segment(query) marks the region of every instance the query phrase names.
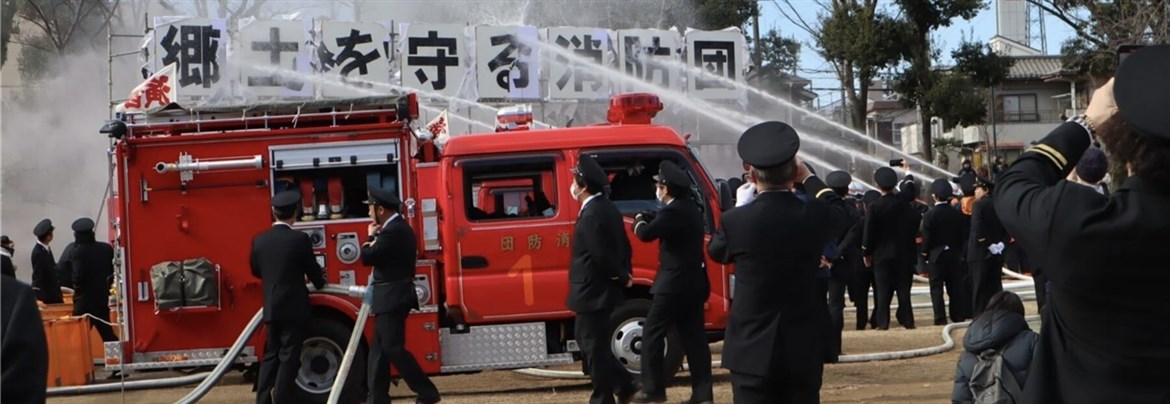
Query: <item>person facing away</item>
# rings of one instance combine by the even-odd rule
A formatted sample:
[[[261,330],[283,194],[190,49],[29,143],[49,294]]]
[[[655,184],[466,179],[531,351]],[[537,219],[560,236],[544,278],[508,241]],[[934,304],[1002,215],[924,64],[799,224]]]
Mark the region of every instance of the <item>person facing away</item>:
[[[867,316],[868,289],[866,284],[855,281],[862,269],[861,251],[859,244],[861,229],[861,214],[857,207],[857,201],[847,193],[853,178],[847,172],[841,170],[828,173],[825,184],[842,198],[847,212],[846,228],[836,239],[837,258],[833,260],[828,281],[829,334],[827,342],[827,359],[830,363],[837,362],[843,353],[842,344],[842,334],[844,326],[845,293],[849,292],[849,297],[857,309],[857,318],[861,320]]]
[[[935,325],[945,325],[947,321],[946,301],[944,299],[944,287],[950,302],[950,321],[959,322],[963,320],[962,302],[968,300],[960,269],[960,255],[963,251],[962,244],[964,237],[964,219],[962,213],[948,203],[953,193],[953,189],[945,179],[937,179],[931,185],[931,192],[935,203],[925,215],[922,221],[923,251],[929,275],[930,292]]]
[[[382,188],[371,188],[369,192],[369,215],[374,220],[368,227],[367,242],[363,244],[360,255],[362,263],[373,267],[371,313],[375,315],[374,341],[369,350],[368,384],[370,392],[368,403],[375,404],[390,403],[390,365],[394,366],[410,389],[417,394],[416,403],[431,404],[442,400],[437,388],[422,369],[414,355],[405,348],[407,319],[411,310],[419,308],[419,300],[413,284],[417,262],[417,238],[409,224],[400,213],[401,201],[394,191]]]
[[[1028,378],[1028,370],[1040,335],[1030,329],[1024,315],[1024,306],[1018,295],[1009,291],[1001,291],[992,296],[982,313],[969,326],[963,339],[963,349],[956,367],[952,397],[952,403],[965,404],[973,403],[975,399],[973,394],[971,382],[981,355],[986,357],[990,350],[999,351],[1006,367],[1017,386],[1025,386]],[[1024,403],[1020,397],[1013,397],[1016,403]]]
[[[94,230],[95,224],[90,218],[81,218],[72,223],[76,245],[72,253],[71,262],[73,283],[75,288],[73,313],[75,316],[88,314],[98,319],[91,321],[91,326],[96,328],[104,342],[118,341],[117,337],[110,325],[109,297],[113,274],[113,264],[114,252],[112,246],[104,242],[97,242]]]
[[[13,260],[13,256],[15,248],[14,242],[6,235],[0,237],[0,265],[2,265],[0,272],[4,275],[15,278],[16,269]]]
[[[1095,190],[1104,195],[1108,196],[1107,188],[1101,183],[1107,173],[1108,169],[1107,155],[1098,147],[1089,147],[1076,164],[1075,169],[1071,172],[1067,178],[1069,181],[1083,185]]]
[[[48,348],[40,314],[33,291],[30,286],[10,276],[0,276],[0,352],[2,373],[0,373],[0,395],[5,403],[45,403],[48,372]]]
[[[726,264],[735,263],[736,289],[726,331],[722,365],[732,372],[732,388],[736,403],[818,403],[825,357],[824,339],[827,319],[825,295],[818,295],[817,278],[825,244],[841,234],[847,223],[847,212],[841,198],[816,177],[798,157],[799,138],[792,126],[771,120],[746,129],[736,145],[741,159],[750,166],[749,178],[757,193],[747,196],[748,202],[725,213],[720,227],[708,246],[708,254],[715,261]],[[802,183],[813,199],[803,202],[792,191],[796,182]]]
[[[631,249],[620,210],[603,194],[609,179],[601,166],[590,155],[581,155],[577,165],[572,171],[574,179],[569,188],[570,196],[582,204],[578,220],[574,226],[569,273],[569,291],[565,305],[575,313],[574,333],[582,352],[592,385],[590,404],[605,404],[630,401],[640,388],[630,374],[611,352],[610,339],[613,334],[610,317],[614,308],[624,301],[624,288],[632,285]]]
[[[663,359],[667,332],[673,328],[677,330],[690,367],[691,397],[687,403],[710,403],[714,400],[711,375],[711,356],[704,327],[704,305],[710,292],[703,251],[705,228],[702,212],[691,192],[692,182],[686,173],[671,161],[663,161],[655,177],[656,198],[665,205],[656,215],[638,214],[632,226],[635,236],[644,243],[659,240],[659,267],[650,291],[653,298],[644,328],[643,367],[642,375],[643,389],[631,401],[637,403],[666,402],[666,381]]]
[[[1170,318],[1170,248],[1170,144],[1170,116],[1165,109],[1170,103],[1170,45],[1150,45],[1133,52],[1118,69],[1116,77],[1095,91],[1085,114],[1057,127],[1019,158],[999,180],[994,202],[1002,221],[1043,269],[1052,287],[1042,323],[1039,342],[1024,391],[1025,403],[1164,403],[1170,400]],[[1117,164],[1125,166],[1130,176],[1109,196],[1063,180],[1096,138]]]
[[[267,339],[262,361],[256,384],[257,394],[256,403],[281,403],[292,402],[296,378],[301,366],[300,357],[310,311],[309,292],[305,285],[306,276],[319,291],[326,284],[321,268],[317,263],[309,236],[290,227],[295,223],[301,199],[298,191],[283,191],[272,197],[272,212],[276,220],[269,229],[253,238],[249,260],[252,274],[263,281],[263,319],[266,325]]]
[[[865,219],[862,242],[865,265],[873,269],[875,280],[874,328],[887,331],[890,321],[890,307],[894,293],[898,295],[897,321],[906,328],[914,328],[913,313],[911,309],[910,290],[913,273],[913,265],[917,260],[917,253],[913,252],[917,230],[908,225],[909,220],[914,214],[910,205],[913,195],[910,191],[913,187],[897,188],[898,182],[897,173],[889,167],[881,167],[875,171],[874,179],[883,195],[870,206]]]
[[[49,245],[53,240],[54,227],[49,219],[42,219],[35,227],[33,232],[38,241],[34,247],[30,256],[33,271],[32,276],[32,284],[39,300],[46,304],[63,303],[63,298],[57,278],[57,266],[51,249]]]

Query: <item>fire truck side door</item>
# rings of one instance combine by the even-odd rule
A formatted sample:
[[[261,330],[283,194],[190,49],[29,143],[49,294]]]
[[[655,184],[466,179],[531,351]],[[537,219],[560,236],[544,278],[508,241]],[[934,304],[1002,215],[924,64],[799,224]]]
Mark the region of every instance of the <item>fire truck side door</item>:
[[[569,261],[569,236],[572,224],[569,212],[561,208],[573,209],[566,195],[567,184],[563,184],[556,178],[564,178],[557,172],[568,172],[560,155],[544,155],[535,156],[466,159],[457,163],[455,213],[460,230],[458,234],[459,269],[466,320],[471,324],[546,318],[569,314],[564,304],[567,293],[567,265]]]

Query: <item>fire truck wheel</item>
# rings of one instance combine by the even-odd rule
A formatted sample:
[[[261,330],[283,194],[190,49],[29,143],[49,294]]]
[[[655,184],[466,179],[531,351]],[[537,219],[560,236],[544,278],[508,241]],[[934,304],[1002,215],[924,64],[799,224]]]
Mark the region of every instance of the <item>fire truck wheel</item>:
[[[344,354],[344,347],[348,342],[352,329],[348,324],[333,318],[314,316],[306,330],[306,339],[302,346],[301,359],[301,367],[296,379],[297,395],[295,402],[304,403],[326,403],[333,383],[339,371]],[[358,347],[343,389],[341,402],[356,402],[364,399],[365,391],[367,347],[364,342]]]
[[[634,375],[640,375],[642,366],[641,361],[643,343],[643,327],[652,302],[646,299],[630,299],[625,302],[614,311],[611,317],[611,323],[614,331],[611,341],[611,350],[621,364]],[[666,353],[664,360],[665,375],[668,380],[673,378],[681,368],[684,355],[679,337],[676,331],[672,329],[668,334],[666,344]]]

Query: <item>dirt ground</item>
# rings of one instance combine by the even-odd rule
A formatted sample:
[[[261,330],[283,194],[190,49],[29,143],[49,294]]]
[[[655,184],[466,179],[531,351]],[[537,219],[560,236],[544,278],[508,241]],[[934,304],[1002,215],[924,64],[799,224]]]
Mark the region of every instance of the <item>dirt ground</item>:
[[[949,403],[955,366],[960,351],[964,328],[951,332],[957,347],[941,354],[904,360],[826,365],[821,396],[822,403]],[[590,392],[587,380],[577,379],[568,380],[540,378],[507,371],[487,371],[478,374],[443,376],[433,379],[443,395],[443,403],[586,403]],[[847,314],[843,343],[845,354],[854,354],[922,348],[942,344],[942,327],[931,325],[930,312],[928,308],[916,312],[917,330],[907,330],[893,325],[889,331],[852,331],[853,317]],[[194,386],[175,388],[81,396],[53,397],[47,401],[56,404],[107,403],[171,403],[189,392]],[[240,373],[232,372],[200,402],[205,403],[240,403],[254,401],[250,383],[245,383]],[[732,403],[730,374],[722,368],[714,371],[716,403]],[[678,402],[689,397],[689,383],[682,372],[668,391],[670,402]],[[392,388],[392,398],[398,402],[412,402],[414,397],[404,383]],[[137,374],[132,380],[172,376],[176,373]],[[712,344],[713,358],[718,361],[721,343]],[[1028,313],[1033,314],[1036,310],[1034,304],[1028,301]],[[1032,324],[1033,329],[1038,330],[1038,324]],[[98,372],[100,378],[106,372]]]

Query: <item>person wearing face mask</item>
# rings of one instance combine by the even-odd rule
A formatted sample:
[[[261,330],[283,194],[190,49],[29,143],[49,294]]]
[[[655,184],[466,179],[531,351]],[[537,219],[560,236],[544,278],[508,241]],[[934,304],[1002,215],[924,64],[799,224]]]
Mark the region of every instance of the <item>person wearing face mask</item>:
[[[660,165],[658,175],[654,176],[657,199],[664,205],[657,215],[638,214],[632,227],[636,237],[643,242],[660,241],[659,266],[651,291],[653,298],[644,329],[643,369],[642,374],[643,389],[632,401],[636,403],[666,402],[663,356],[667,331],[677,328],[690,368],[692,392],[686,403],[711,403],[713,399],[710,352],[704,329],[703,306],[710,292],[710,285],[706,275],[703,251],[704,231],[705,227],[701,211],[691,192],[692,182],[685,172],[672,162],[664,160]]]
[[[713,261],[735,265],[736,287],[726,332],[722,365],[731,371],[732,387],[736,403],[818,403],[825,357],[824,339],[827,321],[826,296],[817,294],[817,269],[821,265],[825,244],[842,234],[847,225],[847,212],[844,201],[809,170],[797,155],[800,144],[796,131],[786,123],[771,121],[758,124],[746,130],[739,139],[737,147],[740,158],[750,166],[750,181],[758,191],[749,203],[727,211],[707,250]],[[800,182],[812,199],[804,202],[791,191]]]
[[[638,392],[639,387],[629,372],[617,361],[610,348],[610,337],[614,334],[609,322],[612,312],[624,299],[624,288],[632,285],[632,255],[621,212],[603,193],[609,177],[592,156],[582,155],[572,172],[574,179],[569,188],[570,195],[581,204],[581,210],[573,232],[569,273],[569,293],[565,305],[576,314],[574,327],[575,337],[580,347],[592,384],[591,404],[608,404],[616,402],[626,403]]]
[[[369,191],[369,215],[374,221],[368,227],[368,240],[363,245],[360,255],[362,264],[374,267],[370,286],[374,288],[372,294],[371,313],[375,315],[374,343],[369,347],[368,374],[369,398],[367,402],[373,404],[390,403],[390,365],[392,364],[409,388],[417,394],[416,403],[430,404],[441,402],[439,390],[422,370],[414,355],[405,348],[406,334],[406,321],[411,310],[420,308],[413,281],[416,272],[417,250],[417,239],[409,224],[399,212],[401,202],[394,191],[373,187]]]

